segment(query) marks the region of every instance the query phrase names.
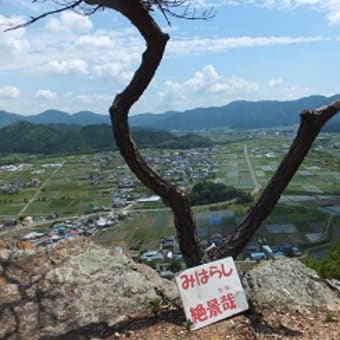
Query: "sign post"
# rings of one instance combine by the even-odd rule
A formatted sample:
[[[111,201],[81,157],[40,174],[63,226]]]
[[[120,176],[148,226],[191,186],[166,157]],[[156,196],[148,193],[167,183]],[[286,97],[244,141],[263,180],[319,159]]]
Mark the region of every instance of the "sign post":
[[[176,277],[176,281],[182,300],[186,317],[192,324],[192,329],[195,330],[244,311],[248,309],[248,305],[245,294],[240,281],[233,258],[229,257],[188,269],[182,272]]]

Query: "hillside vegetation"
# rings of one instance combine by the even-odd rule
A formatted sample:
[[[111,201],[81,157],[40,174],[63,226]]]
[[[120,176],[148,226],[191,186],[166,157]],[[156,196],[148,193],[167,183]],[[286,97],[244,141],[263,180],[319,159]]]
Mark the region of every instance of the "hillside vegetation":
[[[311,257],[307,257],[306,265],[314,269],[322,278],[327,279],[333,279],[340,280],[340,242],[336,242],[331,248],[329,254],[323,258],[318,260]]]
[[[45,154],[101,151],[117,149],[112,136],[112,131],[110,126],[105,124],[97,125],[91,125],[83,127],[59,124],[57,125],[50,125],[34,124],[27,122],[19,122],[1,129],[0,130],[0,153],[11,153],[15,152],[24,153],[41,153]],[[179,137],[169,132],[154,129],[134,128],[133,135],[137,144],[141,147],[171,148],[182,149],[200,147],[208,147],[212,145],[210,139],[196,135],[191,134]]]
[[[202,205],[214,203],[221,202],[232,199],[236,199],[236,203],[248,203],[252,202],[253,198],[250,194],[243,191],[230,186],[226,186],[225,184],[221,183],[216,183],[209,181],[202,181],[204,182],[199,182],[194,185],[190,193],[190,199],[193,205]]]

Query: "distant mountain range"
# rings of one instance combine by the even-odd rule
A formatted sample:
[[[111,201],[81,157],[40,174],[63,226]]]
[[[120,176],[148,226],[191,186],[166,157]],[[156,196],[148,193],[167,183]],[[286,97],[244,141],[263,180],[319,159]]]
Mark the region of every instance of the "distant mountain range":
[[[192,130],[222,127],[239,128],[258,128],[293,125],[299,122],[299,113],[305,109],[314,109],[340,99],[340,94],[331,97],[319,96],[313,96],[291,101],[235,101],[224,106],[218,107],[198,108],[181,112],[177,111],[171,111],[160,114],[153,114],[149,113],[130,116],[130,122],[131,126],[169,130]],[[36,124],[59,124],[78,125],[82,126],[96,124],[110,124],[110,120],[108,115],[102,115],[87,111],[82,111],[74,114],[70,114],[62,111],[54,110],[48,110],[36,115],[24,116],[4,111],[0,111],[0,128],[4,127],[19,121],[25,121]],[[340,116],[332,119],[332,124],[340,124]]]
[[[110,119],[108,115],[103,115],[88,111],[84,111],[78,112],[74,114],[70,114],[66,112],[51,109],[35,115],[25,116],[0,110],[0,128],[13,124],[20,121],[25,121],[34,124],[59,124],[76,125],[83,126],[97,124],[110,124]]]
[[[224,127],[237,128],[262,128],[280,126],[289,126],[299,122],[299,114],[306,109],[314,109],[340,99],[340,95],[336,95],[331,97],[317,96],[312,96],[292,101],[259,101],[255,102],[245,101],[236,101],[221,107],[198,108],[181,112],[172,111],[157,115],[151,114],[142,114],[131,117],[131,126],[150,127],[161,129],[174,130],[200,129]],[[332,120],[340,123],[340,116]]]

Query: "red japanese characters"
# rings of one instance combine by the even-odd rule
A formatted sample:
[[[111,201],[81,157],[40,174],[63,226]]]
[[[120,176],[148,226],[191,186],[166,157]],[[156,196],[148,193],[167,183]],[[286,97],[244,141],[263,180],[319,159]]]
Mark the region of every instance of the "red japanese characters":
[[[182,274],[178,277],[181,279],[182,288],[185,289],[192,288],[196,285],[200,286],[205,284],[208,283],[209,279],[215,276],[216,277],[220,279],[222,276],[227,277],[231,275],[233,271],[232,267],[227,269],[226,270],[224,262],[218,266],[216,265],[212,265],[208,267],[208,269],[203,268],[194,272],[193,274]]]
[[[233,294],[230,293],[226,295],[222,295],[219,299],[215,298],[207,301],[205,305],[203,304],[199,304],[194,307],[190,307],[191,320],[194,324],[198,322],[204,321],[210,318],[214,318],[218,316],[223,314],[223,312],[229,310],[238,308],[235,303],[235,299]]]
[[[248,305],[233,259],[229,257],[214,262],[187,269],[181,273],[176,277],[176,281],[182,300],[187,320],[191,321],[193,330],[198,329],[205,326],[236,314],[248,309]]]

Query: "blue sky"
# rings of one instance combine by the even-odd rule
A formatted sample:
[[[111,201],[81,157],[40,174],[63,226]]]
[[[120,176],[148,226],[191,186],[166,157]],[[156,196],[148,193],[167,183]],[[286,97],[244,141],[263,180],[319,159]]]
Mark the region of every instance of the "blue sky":
[[[209,21],[189,21],[172,19],[172,26],[168,27],[162,15],[156,14],[155,18],[162,28],[169,33],[171,38],[163,60],[155,78],[143,97],[132,109],[132,113],[153,112],[157,113],[169,110],[182,110],[196,107],[219,106],[238,99],[256,100],[267,99],[287,100],[314,94],[332,95],[339,92],[340,69],[339,65],[340,45],[340,0],[212,0],[194,0],[197,10],[213,5],[217,15]],[[52,16],[26,28],[4,33],[7,24],[19,22],[53,7],[52,1],[32,5],[31,0],[0,0],[0,109],[23,114],[35,114],[49,108],[60,109],[71,113],[83,110],[91,110],[105,115],[115,94],[122,90],[138,65],[144,44],[137,31],[118,13],[109,10],[87,17],[70,12]]]

